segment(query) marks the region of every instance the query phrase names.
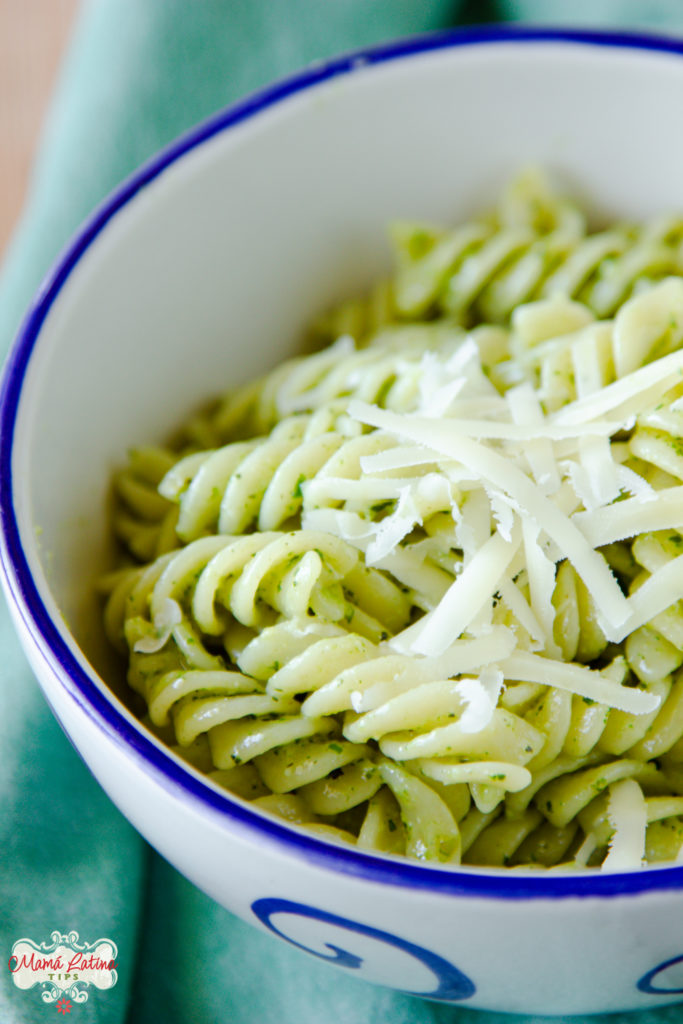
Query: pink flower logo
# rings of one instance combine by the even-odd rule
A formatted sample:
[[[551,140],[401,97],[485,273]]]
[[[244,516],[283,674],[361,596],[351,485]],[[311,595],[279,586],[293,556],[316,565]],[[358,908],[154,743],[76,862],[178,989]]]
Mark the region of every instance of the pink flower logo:
[[[71,1012],[72,1005],[70,999],[60,999],[56,1004],[57,1009],[58,1013],[66,1015],[66,1014]]]

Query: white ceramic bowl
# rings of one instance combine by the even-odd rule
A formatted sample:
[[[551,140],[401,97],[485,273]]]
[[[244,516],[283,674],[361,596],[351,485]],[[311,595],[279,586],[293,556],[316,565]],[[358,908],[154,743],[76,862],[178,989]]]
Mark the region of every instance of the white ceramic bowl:
[[[454,221],[490,203],[503,183],[525,162],[539,161],[602,215],[640,217],[683,206],[683,134],[678,129],[683,92],[683,45],[661,39],[521,29],[480,31],[405,42],[315,67],[214,117],[147,164],[110,197],[76,236],[36,298],[6,366],[2,399],[1,513],[3,578],[21,639],[52,708],[95,776],[132,824],[176,867],[220,903],[255,924],[364,978],[445,1001],[489,1009],[564,1014],[643,1007],[676,1001],[683,992],[683,866],[627,874],[545,875],[433,868],[327,843],[260,814],[206,781],[163,748],[134,719],[104,681],[111,672],[91,586],[107,559],[105,496],[112,470],[132,444],[163,438],[198,402],[284,358],[311,315],[369,281],[385,265],[384,226],[395,216]]]

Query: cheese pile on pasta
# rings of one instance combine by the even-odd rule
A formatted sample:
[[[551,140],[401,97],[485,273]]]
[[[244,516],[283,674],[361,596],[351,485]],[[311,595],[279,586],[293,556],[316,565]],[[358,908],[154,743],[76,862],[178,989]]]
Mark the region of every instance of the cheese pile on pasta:
[[[542,176],[530,171],[507,188],[494,213],[450,231],[404,222],[392,228],[397,270],[368,297],[348,302],[315,325],[321,351],[291,360],[200,414],[168,449],[140,448],[116,478],[115,532],[127,550],[126,564],[104,580],[107,634],[128,658],[128,681],[144,702],[145,721],[178,753],[222,788],[316,834],[374,851],[453,865],[627,869],[683,857],[683,220],[673,218],[590,233],[580,209],[553,194]]]

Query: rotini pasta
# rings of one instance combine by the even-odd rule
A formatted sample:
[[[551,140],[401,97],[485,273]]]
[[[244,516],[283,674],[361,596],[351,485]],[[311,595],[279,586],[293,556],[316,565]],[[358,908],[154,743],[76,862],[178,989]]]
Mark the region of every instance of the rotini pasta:
[[[311,332],[322,350],[292,360],[210,406],[182,428],[168,448],[140,448],[114,479],[113,530],[125,550],[123,564],[102,581],[106,635],[126,657],[129,684],[144,702],[146,723],[194,768],[251,805],[332,841],[433,862],[539,870],[626,869],[683,858],[683,218],[590,231],[579,208],[554,194],[541,174],[529,171],[507,189],[493,213],[451,230],[400,222],[392,230],[397,270],[365,299],[354,299],[316,321]]]

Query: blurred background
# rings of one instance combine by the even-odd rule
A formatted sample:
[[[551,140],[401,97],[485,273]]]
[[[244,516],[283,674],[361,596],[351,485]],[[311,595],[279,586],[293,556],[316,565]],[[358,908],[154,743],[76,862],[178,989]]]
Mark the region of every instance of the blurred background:
[[[0,0],[0,261],[20,211],[41,124],[78,4],[78,0]]]
[[[82,0],[0,0],[0,265],[17,222],[25,198],[41,129]],[[674,31],[683,29],[683,0],[460,0],[453,5],[459,24],[471,24],[497,20],[594,25],[616,25]],[[194,0],[200,22],[209,7],[222,6],[227,30],[234,14],[239,21],[244,3],[240,0]],[[395,0],[398,9],[413,6],[415,15],[425,17],[430,6],[438,6],[437,0]],[[287,6],[287,0],[274,0],[270,10],[275,24]],[[141,14],[158,6],[158,0],[135,0]],[[328,0],[319,0],[322,22]],[[370,20],[376,0],[367,0]],[[122,10],[132,7],[127,0],[121,0]],[[286,28],[295,35],[297,26],[290,24]],[[90,8],[97,7],[97,0],[89,0]],[[345,6],[336,0],[332,7]],[[294,0],[292,12],[298,7]]]

